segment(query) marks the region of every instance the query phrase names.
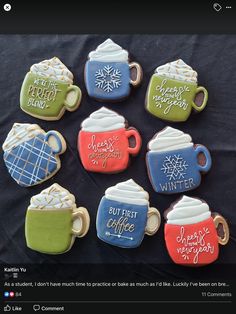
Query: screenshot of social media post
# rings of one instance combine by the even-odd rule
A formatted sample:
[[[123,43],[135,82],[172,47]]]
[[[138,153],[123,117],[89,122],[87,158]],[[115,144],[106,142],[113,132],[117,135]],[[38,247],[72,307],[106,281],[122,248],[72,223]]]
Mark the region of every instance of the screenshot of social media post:
[[[236,12],[233,3],[220,1],[196,8],[192,18],[187,17],[184,24],[181,16],[186,16],[190,7],[183,10],[182,3],[175,7],[179,14],[179,18],[164,5],[158,8],[164,13],[156,26],[151,22],[156,15],[137,6],[137,16],[145,13],[147,23],[143,27],[132,19],[137,27],[136,32],[128,22],[128,12],[123,13],[124,22],[120,23],[121,8],[117,5],[91,14],[84,9],[85,14],[76,26],[64,11],[65,6],[49,4],[42,21],[42,12],[31,6],[21,6],[12,3],[1,3],[0,58],[0,147],[0,280],[1,312],[39,313],[48,312],[74,313],[83,304],[145,303],[180,304],[189,303],[232,306],[235,300],[236,230],[235,195],[236,175],[236,106],[236,62],[236,31],[231,24]],[[199,31],[195,23],[203,9],[205,9]],[[90,23],[86,32],[85,18]],[[167,16],[172,17],[166,26]],[[64,25],[60,24],[64,13]]]

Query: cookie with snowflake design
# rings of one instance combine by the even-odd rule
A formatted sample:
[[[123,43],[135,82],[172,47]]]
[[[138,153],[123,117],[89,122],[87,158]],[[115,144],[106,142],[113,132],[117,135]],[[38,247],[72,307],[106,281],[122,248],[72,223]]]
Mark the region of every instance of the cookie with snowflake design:
[[[79,87],[73,84],[73,75],[69,70],[56,56],[48,60],[45,60],[31,66],[30,70],[26,75],[21,89],[20,100],[20,106],[23,111],[30,115],[43,120],[59,120],[63,115],[66,110],[71,111],[75,111],[81,103],[81,91]]]
[[[59,155],[65,152],[66,148],[66,142],[59,132],[52,130],[47,133],[36,124],[19,123],[15,123],[12,128],[3,144],[2,148],[4,152],[3,158],[9,173],[11,176],[20,186],[27,187],[39,184],[53,176],[61,167]]]
[[[82,122],[81,129],[78,136],[78,150],[83,165],[86,170],[94,172],[107,173],[116,173],[124,170],[129,166],[130,156],[137,155],[141,147],[141,137],[139,133],[135,128],[131,127],[128,128],[125,118],[117,113],[104,107],[103,107],[98,110],[90,114],[90,116]]]
[[[166,221],[164,230],[165,234],[165,242],[169,254],[174,263],[186,266],[201,266],[209,264],[213,262],[218,258],[219,252],[219,244],[226,245],[229,240],[229,228],[225,219],[219,214],[211,211],[207,203],[199,198],[186,197],[185,195],[175,202],[171,204],[169,209],[164,212],[164,216]]]
[[[142,68],[138,63],[134,62],[129,63],[128,52],[115,43],[109,38],[96,48],[96,50],[89,53],[88,60],[85,67],[85,82],[87,90],[89,96],[94,98],[99,101],[120,101],[125,98],[130,94],[131,86],[135,87],[139,85],[142,79]]]
[[[156,134],[148,144],[148,151],[146,155],[146,160],[149,178],[155,191],[164,194],[170,194],[183,192],[195,189],[201,184],[201,174],[209,171],[211,167],[211,157],[209,151],[205,146],[198,144],[193,144],[191,136],[171,127],[167,127]]]

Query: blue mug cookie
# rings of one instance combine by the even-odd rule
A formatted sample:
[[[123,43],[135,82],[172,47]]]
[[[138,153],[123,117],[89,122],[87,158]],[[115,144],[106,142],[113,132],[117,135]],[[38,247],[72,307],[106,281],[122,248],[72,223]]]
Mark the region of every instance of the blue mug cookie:
[[[179,130],[169,127],[168,127],[156,134],[148,144],[148,150],[146,158],[148,174],[153,187],[156,192],[164,194],[170,194],[184,192],[197,188],[201,182],[201,173],[205,173],[209,171],[212,163],[210,154],[207,148],[202,145],[193,145],[191,136]]]
[[[85,82],[87,90],[89,96],[101,101],[119,101],[127,97],[130,93],[131,85],[135,87],[140,84],[142,77],[142,70],[140,65],[135,62],[129,63],[128,52],[115,43],[111,39],[107,39],[106,41],[99,45],[95,51],[90,52],[85,68]]]
[[[58,155],[62,154],[66,149],[66,142],[60,133],[56,131],[52,131],[46,132],[40,128],[37,124],[15,123],[2,146],[4,153],[3,158],[9,173],[12,177],[20,186],[27,187],[41,183],[54,175],[60,168],[60,160]]]
[[[157,209],[149,206],[149,195],[145,190],[131,179],[127,181],[119,183],[116,185],[107,189],[99,204],[96,223],[97,235],[101,240],[109,244],[124,248],[137,248],[141,243],[145,234],[150,235],[150,236],[155,234],[159,228],[161,219]]]

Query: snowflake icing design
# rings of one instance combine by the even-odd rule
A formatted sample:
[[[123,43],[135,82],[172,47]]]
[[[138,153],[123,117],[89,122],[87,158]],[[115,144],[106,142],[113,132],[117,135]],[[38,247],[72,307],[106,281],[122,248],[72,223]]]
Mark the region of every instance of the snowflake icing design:
[[[184,179],[184,178],[186,174],[185,170],[187,169],[188,165],[184,159],[179,155],[169,155],[171,156],[166,156],[161,169],[166,175],[169,179],[169,180]]]
[[[102,68],[104,69],[99,69],[95,74],[95,79],[96,77],[95,83],[96,87],[97,87],[104,90],[106,93],[110,93],[111,92],[116,88],[116,89],[120,87],[121,83],[121,71],[117,69],[115,69],[111,66],[109,65],[107,65]]]

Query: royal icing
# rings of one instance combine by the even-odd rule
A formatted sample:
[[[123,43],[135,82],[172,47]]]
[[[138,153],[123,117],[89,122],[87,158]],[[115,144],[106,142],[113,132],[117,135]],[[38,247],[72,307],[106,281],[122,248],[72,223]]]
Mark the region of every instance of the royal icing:
[[[207,204],[199,199],[183,196],[174,206],[172,210],[167,214],[167,222],[168,224],[179,225],[185,225],[197,223],[203,221],[207,219],[211,216],[211,213]]]
[[[48,188],[44,190],[39,194],[32,197],[31,200],[30,204],[29,209],[37,210],[50,209],[61,209],[72,208],[72,209],[76,207],[74,195],[71,194],[65,189],[58,184],[54,184]]]
[[[141,205],[148,205],[149,203],[149,195],[142,187],[137,184],[134,180],[131,179],[126,181],[119,183],[112,187],[108,188],[105,192],[105,197],[108,199],[116,201],[130,204]]]
[[[31,72],[40,76],[46,77],[66,83],[71,84],[73,84],[73,75],[69,70],[57,57],[53,57],[52,59],[42,61],[38,63],[31,66],[30,70]]]
[[[189,82],[197,84],[197,72],[195,71],[181,59],[178,59],[178,60],[165,64],[156,68],[155,73],[156,75],[163,76],[170,79],[180,80],[185,82]]]
[[[170,151],[178,149],[181,149],[193,146],[192,139],[190,135],[183,132],[177,129],[168,126],[168,127],[164,128],[162,131],[157,133],[154,137],[148,144],[148,149],[152,151]]]
[[[90,61],[94,61],[111,62],[128,62],[128,52],[121,47],[115,43],[109,38],[108,39],[98,46],[95,51],[90,52],[88,57]]]
[[[83,131],[92,132],[102,132],[120,129],[125,127],[125,118],[115,112],[104,107],[103,107],[98,110],[94,112],[85,120],[83,122],[81,126]]]
[[[7,137],[2,146],[4,152],[10,150],[23,143],[30,140],[36,136],[36,135],[45,133],[37,124],[19,123],[14,123],[12,128],[10,132],[8,133]]]
[[[50,133],[45,133],[37,124],[25,124],[15,123],[8,135],[3,145],[4,155],[4,161],[9,172],[13,179],[20,185],[26,187],[38,184],[55,174],[60,168],[60,164],[56,155],[62,152],[62,142],[56,131],[50,131]],[[48,137],[48,136],[50,136],[50,141]]]
[[[150,226],[148,223],[149,203],[149,196],[147,192],[133,180],[131,179],[117,184],[107,189],[104,196],[102,198],[99,205],[96,222],[97,234],[100,239],[110,244],[126,248],[133,248],[140,245],[146,231]],[[159,224],[159,215],[156,213],[157,218],[154,223],[154,230]]]

